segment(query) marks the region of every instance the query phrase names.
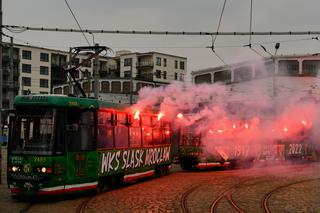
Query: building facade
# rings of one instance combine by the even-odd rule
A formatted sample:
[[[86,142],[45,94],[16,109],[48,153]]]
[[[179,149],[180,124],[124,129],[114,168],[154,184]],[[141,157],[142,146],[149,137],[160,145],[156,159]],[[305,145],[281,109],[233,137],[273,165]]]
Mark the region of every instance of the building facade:
[[[315,77],[320,74],[320,55],[296,55],[294,56],[278,56],[274,59],[270,58],[260,60],[244,62],[235,64],[211,68],[204,69],[190,72],[192,76],[192,80],[195,84],[208,83],[219,83],[217,82],[228,84],[241,82],[273,76],[273,75],[280,76],[294,76],[298,77],[304,76]]]
[[[113,102],[122,103],[136,103],[138,91],[144,87],[155,87],[168,84],[174,81],[183,81],[187,72],[187,58],[155,52],[141,53],[133,53],[126,51],[124,52],[120,52],[114,57],[105,58],[106,62],[101,62],[99,67],[100,71],[99,90],[99,98],[102,99]],[[65,83],[63,84],[54,86],[53,91],[54,94],[67,94],[71,92],[73,94],[80,94],[76,87]],[[93,78],[87,78],[83,76],[79,81],[82,87],[87,94],[92,97],[93,95],[93,90],[94,82]],[[88,71],[92,74],[92,69]]]
[[[12,49],[9,43],[5,43],[3,50],[3,108],[6,109],[12,108],[15,95],[19,95],[32,93],[37,94],[72,94],[76,95],[81,94],[70,80],[64,69],[71,63],[71,66],[79,64],[88,57],[88,54],[80,54],[69,64],[70,52],[25,45],[14,44]],[[130,97],[135,100],[138,92],[142,87],[149,86],[155,87],[156,86],[168,84],[173,81],[183,81],[187,71],[187,58],[178,56],[155,52],[141,53],[134,53],[127,51],[119,51],[115,57],[99,56],[98,70],[100,77],[99,84],[100,98],[118,102],[128,102]],[[94,85],[93,75],[94,59],[91,59],[78,70],[74,74],[87,94],[92,97]],[[133,85],[131,90],[130,84]],[[11,57],[11,49],[13,53]]]
[[[278,99],[280,103],[283,100],[289,100],[290,98],[301,97],[307,97],[317,99],[320,93],[320,81],[319,77],[320,73],[320,55],[296,55],[294,56],[279,56],[275,58],[267,58],[254,61],[250,61],[218,67],[204,69],[191,72],[193,83],[198,84],[206,83],[211,84],[217,83],[226,85],[226,90],[228,93],[229,100],[243,100],[244,97],[246,101],[259,102],[258,99],[263,100],[260,102]]]

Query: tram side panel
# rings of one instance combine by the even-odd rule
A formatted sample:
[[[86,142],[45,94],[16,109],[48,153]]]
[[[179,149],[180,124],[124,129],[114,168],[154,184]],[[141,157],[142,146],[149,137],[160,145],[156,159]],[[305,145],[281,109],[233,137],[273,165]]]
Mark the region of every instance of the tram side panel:
[[[106,111],[100,111],[98,114],[98,150],[100,161],[99,169],[98,173],[99,179],[104,185],[125,181],[131,181],[156,174],[166,174],[173,158],[172,143],[172,133],[170,123],[163,121],[158,121],[155,115],[142,115],[137,118],[135,118],[125,113]]]

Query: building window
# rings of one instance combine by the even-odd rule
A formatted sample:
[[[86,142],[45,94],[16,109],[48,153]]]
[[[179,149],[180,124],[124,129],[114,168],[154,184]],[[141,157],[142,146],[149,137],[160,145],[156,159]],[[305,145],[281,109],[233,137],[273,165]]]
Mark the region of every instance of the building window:
[[[46,92],[40,91],[40,94],[48,94],[50,93]]]
[[[109,86],[109,82],[107,81],[102,81],[101,84],[101,92],[104,93],[109,93],[110,91]]]
[[[184,74],[182,73],[180,73],[180,81],[184,81]]]
[[[92,65],[92,64],[91,60],[87,60],[83,65],[85,67],[86,67],[90,68]],[[84,58],[82,61],[82,64],[85,60]]]
[[[316,60],[304,60],[302,64],[302,74],[305,76],[316,76],[318,75],[318,71],[320,68],[320,61]]]
[[[31,73],[31,65],[29,64],[22,64],[22,72],[25,73]]]
[[[195,82],[195,84],[199,84],[206,83],[210,84],[212,81],[212,77],[210,73],[208,73],[204,74],[195,76],[194,80]]]
[[[167,71],[163,71],[163,79],[167,79]]]
[[[65,86],[63,89],[63,94],[68,95],[69,93],[69,86]]]
[[[161,58],[160,57],[156,57],[156,64],[157,66],[161,66]]]
[[[40,79],[40,87],[44,88],[48,88],[49,87],[48,83],[48,79]]]
[[[49,54],[47,53],[40,53],[40,61],[47,62],[49,62]]]
[[[125,58],[124,61],[124,66],[132,66],[132,58]]]
[[[299,62],[296,60],[280,60],[278,63],[278,74],[284,76],[298,76],[299,74]]]
[[[29,89],[27,90],[23,90],[22,93],[24,95],[29,95],[31,92]]]
[[[178,69],[178,62],[179,61],[175,60],[175,69]]]
[[[243,66],[245,67],[240,67],[234,70],[234,82],[240,82],[247,81],[251,80],[253,76],[252,75],[252,69],[251,67]]]
[[[165,57],[163,60],[164,64],[164,67],[168,66],[167,65],[167,59]]]
[[[157,77],[155,78],[161,78],[161,70],[156,70],[155,76]]]
[[[48,72],[49,68],[45,66],[40,66],[40,74],[43,75],[48,75],[49,74],[49,70]]]
[[[220,82],[231,83],[231,72],[232,74],[231,70],[222,70],[224,71],[219,71],[214,73],[214,76],[213,81],[216,82]]]
[[[115,82],[111,82],[111,93],[121,93],[121,82],[117,81],[113,81]]]
[[[177,80],[178,80],[178,73],[175,73],[174,75],[174,79]]]
[[[53,90],[54,95],[55,94],[62,94],[62,88],[60,87],[56,88]]]
[[[185,69],[185,66],[184,61],[180,61],[180,69],[183,70]]]
[[[22,86],[31,86],[31,78],[29,77],[22,77]]]
[[[71,60],[71,64],[74,66],[75,66],[79,65],[80,61],[79,58],[74,58]]]
[[[24,59],[31,60],[32,59],[31,54],[32,54],[31,51],[26,50],[22,50],[22,58]]]

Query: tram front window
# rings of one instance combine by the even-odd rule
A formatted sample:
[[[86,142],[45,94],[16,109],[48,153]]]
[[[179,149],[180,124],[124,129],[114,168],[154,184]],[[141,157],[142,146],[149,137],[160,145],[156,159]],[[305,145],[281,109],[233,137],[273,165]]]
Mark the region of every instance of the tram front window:
[[[14,132],[14,136],[13,143],[11,147],[12,154],[25,154],[46,155],[50,155],[53,153],[54,143],[54,126],[56,122],[55,119],[56,110],[49,108],[26,107],[22,108],[17,108],[17,118],[15,127]]]

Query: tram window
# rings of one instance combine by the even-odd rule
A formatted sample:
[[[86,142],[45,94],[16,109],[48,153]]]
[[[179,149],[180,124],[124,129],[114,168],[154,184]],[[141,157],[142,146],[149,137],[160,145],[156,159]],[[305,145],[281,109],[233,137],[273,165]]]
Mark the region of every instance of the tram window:
[[[13,144],[10,148],[13,153],[23,153],[32,154],[49,155],[53,154],[55,136],[54,131],[56,123],[55,114],[55,110],[51,108],[47,108],[45,107],[41,108],[35,107],[25,107],[23,108],[17,108],[17,118],[15,121],[15,126],[13,136]]]
[[[133,147],[140,147],[141,145],[141,134],[140,119],[133,119],[131,123],[130,130],[130,146]]]
[[[57,123],[55,133],[56,137],[55,140],[55,153],[58,154],[62,154],[64,151],[64,138],[65,134],[64,129],[65,115],[64,110],[59,109],[58,111],[57,109]]]
[[[99,111],[98,114],[98,148],[112,148],[113,146],[113,133],[112,116],[112,112],[103,111]]]
[[[196,134],[192,129],[191,127],[184,127],[186,128],[182,128],[182,133],[181,131],[182,138],[181,145],[190,146],[198,146],[200,143],[200,134]]]
[[[161,122],[162,124],[161,120],[158,120],[158,119],[156,116],[152,118],[152,122],[153,128],[152,133],[153,143],[154,145],[158,145],[162,144],[162,136],[161,132],[162,128],[161,127]]]
[[[88,110],[82,111],[84,110],[70,109],[69,108],[67,115],[68,116],[67,123],[68,148],[71,151],[82,151],[95,150],[95,138],[94,111]]]
[[[129,133],[127,122],[127,114],[123,113],[119,113],[115,114],[115,125],[114,129],[115,143],[116,147],[128,147],[128,143]]]
[[[143,143],[144,146],[147,146],[152,145],[152,132],[151,121],[151,117],[149,116],[141,116],[142,133]]]
[[[170,125],[171,124],[167,122],[163,122],[162,133],[162,139],[164,144],[170,144],[171,142],[171,136],[172,132],[169,130],[171,130]]]

